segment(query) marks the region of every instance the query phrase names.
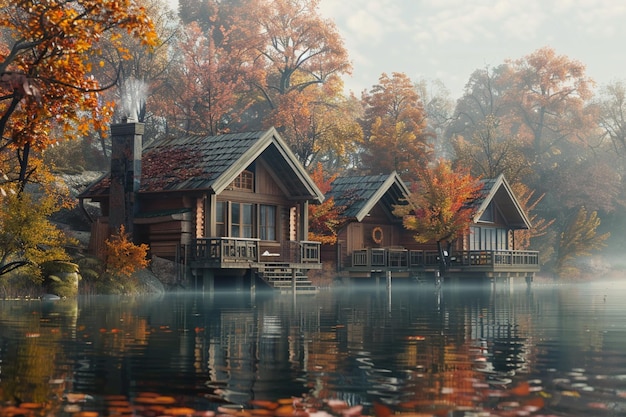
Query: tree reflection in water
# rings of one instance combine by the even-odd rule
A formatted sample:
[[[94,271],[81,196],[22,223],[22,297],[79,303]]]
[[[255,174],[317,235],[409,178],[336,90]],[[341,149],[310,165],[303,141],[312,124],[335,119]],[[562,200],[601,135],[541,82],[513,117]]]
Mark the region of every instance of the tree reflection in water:
[[[196,295],[173,294],[156,298],[94,297],[62,302],[16,301],[0,303],[1,416],[34,415],[137,415],[143,416],[232,414],[242,417],[255,415],[298,416],[328,414],[347,416],[370,415],[513,415],[618,415],[626,413],[626,354],[622,348],[626,329],[621,318],[626,309],[624,290],[615,290],[606,302],[603,289],[591,286],[582,290],[558,288],[506,291],[487,289],[436,292],[433,288],[393,288],[391,296],[384,291],[336,291],[305,297],[234,294]]]

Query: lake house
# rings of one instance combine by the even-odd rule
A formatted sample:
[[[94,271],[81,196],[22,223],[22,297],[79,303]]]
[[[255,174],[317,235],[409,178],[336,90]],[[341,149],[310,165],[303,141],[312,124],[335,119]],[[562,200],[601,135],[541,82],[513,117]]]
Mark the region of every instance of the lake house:
[[[112,146],[111,171],[78,195],[81,204],[87,200],[99,203],[101,215],[93,220],[90,248],[94,253],[102,253],[105,239],[123,225],[132,235],[135,241],[148,244],[152,255],[172,260],[186,266],[192,275],[184,284],[210,291],[218,285],[239,288],[248,285],[253,289],[259,284],[280,290],[316,291],[306,275],[308,270],[321,268],[319,243],[308,241],[308,204],[323,202],[323,195],[276,130],[204,136],[187,135],[171,137],[142,147],[143,125],[139,123],[125,123],[111,126]]]
[[[394,205],[405,204],[410,191],[396,172],[388,175],[345,176],[335,179],[327,196],[333,198],[336,206],[344,207],[343,225],[338,232],[337,244],[323,247],[323,261],[336,263],[336,270],[344,280],[355,282],[378,280],[391,273],[393,278],[413,279],[420,281],[435,281],[439,270],[439,256],[435,242],[428,244],[418,244],[413,238],[412,232],[405,229],[402,224],[402,219],[393,214]],[[505,178],[501,175],[494,179],[483,180],[481,196],[473,204],[476,210],[469,232],[455,242],[450,257],[449,277],[455,280],[485,280],[510,282],[514,278],[521,278],[530,283],[539,268],[538,252],[515,249],[515,230],[529,230],[531,224]]]

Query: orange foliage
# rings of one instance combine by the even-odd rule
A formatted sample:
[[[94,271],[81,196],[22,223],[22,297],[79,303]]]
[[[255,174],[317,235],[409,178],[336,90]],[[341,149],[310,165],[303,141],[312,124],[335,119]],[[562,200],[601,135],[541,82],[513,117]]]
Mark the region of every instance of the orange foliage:
[[[363,119],[364,143],[365,153],[363,157],[364,166],[368,167],[372,174],[395,171],[403,174],[409,172],[412,167],[426,163],[432,151],[432,147],[427,143],[430,135],[427,131],[426,113],[415,88],[409,77],[402,73],[393,73],[391,78],[386,74],[382,74],[377,85],[372,88],[369,93],[364,93],[362,99],[365,110],[365,115]]]
[[[337,77],[331,77],[322,85],[313,85],[302,91],[296,90],[291,91],[276,99],[276,107],[270,116],[266,120],[266,125],[271,125],[279,129],[300,161],[307,167],[322,159],[331,160],[340,166],[345,166],[349,155],[354,154],[356,150],[356,144],[361,140],[362,134],[360,127],[355,120],[356,116],[354,111],[352,99],[344,97],[343,90],[343,82]]]
[[[309,206],[309,234],[308,239],[312,241],[318,241],[322,243],[331,245],[336,243],[337,239],[337,231],[341,224],[339,217],[343,209],[335,205],[334,199],[331,197],[326,199],[322,204]],[[331,188],[331,184],[337,175],[326,178],[321,164],[318,164],[315,170],[311,173],[311,177],[322,193],[327,193]]]
[[[450,162],[440,159],[433,168],[418,169],[416,173],[418,180],[415,189],[409,197],[409,205],[396,206],[394,213],[403,216],[404,227],[415,232],[414,239],[422,243],[433,241],[438,242],[450,242],[461,236],[468,229],[476,207],[471,203],[477,198],[482,187],[481,183],[464,169],[453,170]]]
[[[203,135],[215,135],[229,132],[230,125],[238,123],[240,114],[244,112],[249,105],[241,96],[245,89],[244,83],[247,72],[241,65],[240,52],[230,44],[230,31],[221,26],[215,25],[203,31],[198,22],[192,22],[183,28],[180,48],[182,56],[181,65],[175,68],[168,87],[165,91],[165,98],[157,104],[170,121],[170,125],[187,133]],[[218,19],[216,11],[209,18]]]
[[[42,150],[61,139],[85,134],[92,128],[98,131],[107,131],[113,105],[102,102],[98,92],[102,88],[96,79],[91,76],[91,58],[99,53],[99,39],[113,28],[120,28],[141,39],[144,44],[153,45],[157,42],[153,26],[144,9],[131,0],[106,1],[96,0],[79,0],[72,2],[18,0],[4,4],[0,12],[0,26],[3,34],[0,38],[0,150],[9,147],[24,148],[22,171],[27,170],[23,165],[28,163],[28,149]],[[112,46],[123,53],[124,47],[120,39],[112,39]]]
[[[146,258],[149,249],[148,245],[144,244],[137,245],[129,240],[129,236],[125,231],[123,224],[118,233],[113,235],[105,241],[106,247],[105,252],[107,272],[117,275],[121,275],[129,277],[137,270],[147,267],[149,262]]]

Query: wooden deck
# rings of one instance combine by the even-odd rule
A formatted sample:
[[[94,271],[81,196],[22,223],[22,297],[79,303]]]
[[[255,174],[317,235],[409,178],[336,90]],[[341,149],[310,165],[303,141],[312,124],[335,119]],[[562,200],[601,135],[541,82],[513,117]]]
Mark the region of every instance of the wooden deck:
[[[497,250],[492,251],[466,251],[451,253],[450,271],[457,273],[467,273],[502,274],[506,273],[527,274],[532,274],[539,271],[539,256],[538,251]],[[368,248],[353,252],[351,266],[347,268],[351,273],[366,272],[403,271],[415,272],[436,271],[440,265],[437,251],[426,251],[389,248]]]
[[[196,239],[191,251],[190,262],[194,267],[219,268],[223,269],[253,267],[279,263],[291,265],[303,269],[321,269],[320,256],[320,243],[311,241],[291,241],[280,244],[261,241],[256,239],[214,237],[216,238],[204,238]]]
[[[306,272],[313,269],[321,269],[322,265],[320,261],[320,243],[309,241],[292,241],[283,243],[262,241],[258,239],[232,238],[202,238],[195,241],[189,256],[189,265],[197,278],[208,282],[209,288],[213,288],[214,278],[219,275],[232,277],[235,281],[240,280],[243,275],[247,275],[252,289],[255,275],[270,287],[279,292],[316,293],[317,289],[307,277]]]

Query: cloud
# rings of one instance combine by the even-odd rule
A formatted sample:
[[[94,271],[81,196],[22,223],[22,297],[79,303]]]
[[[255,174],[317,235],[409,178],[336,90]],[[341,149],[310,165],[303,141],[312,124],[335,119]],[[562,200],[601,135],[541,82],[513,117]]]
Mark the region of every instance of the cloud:
[[[621,50],[626,36],[626,1],[606,0],[320,0],[320,10],[323,15],[332,18],[338,26],[354,65],[354,77],[347,82],[354,91],[367,88],[377,81],[381,73],[404,72],[412,78],[440,78],[454,93],[458,93],[473,70],[487,66],[495,67],[508,59],[518,59],[544,46],[554,47],[558,53],[580,61],[587,65],[590,75],[599,80],[626,74],[626,57],[616,52]]]

